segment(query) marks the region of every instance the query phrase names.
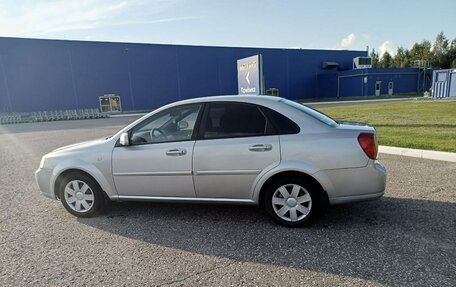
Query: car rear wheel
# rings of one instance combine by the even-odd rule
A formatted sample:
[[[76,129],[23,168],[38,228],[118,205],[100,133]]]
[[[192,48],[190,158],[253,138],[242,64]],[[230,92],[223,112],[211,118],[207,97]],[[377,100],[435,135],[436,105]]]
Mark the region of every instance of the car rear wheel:
[[[78,217],[91,217],[98,214],[103,210],[105,201],[102,190],[94,179],[87,175],[82,173],[73,173],[66,176],[60,185],[59,196],[64,207],[72,214]]]
[[[309,223],[315,216],[317,209],[319,208],[320,202],[314,187],[299,179],[285,178],[275,182],[268,187],[264,199],[264,206],[269,215],[277,222],[283,226],[294,227],[305,225]]]

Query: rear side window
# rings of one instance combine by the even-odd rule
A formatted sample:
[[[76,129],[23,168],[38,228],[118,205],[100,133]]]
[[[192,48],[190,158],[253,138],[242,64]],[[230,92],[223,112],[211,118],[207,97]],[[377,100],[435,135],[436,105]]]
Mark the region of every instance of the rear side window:
[[[262,110],[267,117],[271,122],[272,125],[279,135],[280,134],[296,134],[300,132],[300,127],[294,122],[285,116],[275,111],[265,107],[261,107]]]
[[[201,138],[208,139],[239,137],[249,137],[265,135],[268,130],[268,125],[267,120],[257,106],[239,103],[211,103],[207,110]]]
[[[282,102],[286,104],[287,105],[299,110],[316,119],[319,121],[324,123],[329,126],[333,127],[337,126],[337,121],[336,121],[330,117],[322,113],[311,108],[293,101],[283,99],[279,101]]]

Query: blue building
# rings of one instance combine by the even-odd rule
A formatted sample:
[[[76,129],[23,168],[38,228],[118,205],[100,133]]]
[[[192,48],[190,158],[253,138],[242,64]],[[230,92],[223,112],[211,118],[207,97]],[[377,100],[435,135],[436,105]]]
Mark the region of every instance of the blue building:
[[[456,98],[456,69],[445,69],[443,70],[436,70],[433,72],[432,95],[434,99],[450,98],[448,97]]]
[[[354,97],[371,96],[390,95],[414,93],[420,93],[428,90],[431,86],[431,80],[425,80],[430,78],[432,74],[432,70],[419,68],[390,68],[386,69],[376,68],[370,68],[368,69],[360,69],[328,72],[320,74],[318,78],[318,92],[316,97],[320,98],[343,97]]]
[[[266,88],[272,87],[279,89],[281,96],[293,99],[312,98],[317,95],[317,75],[322,72],[321,61],[332,61],[349,68],[354,57],[367,55],[362,51],[346,51],[211,47],[97,42],[0,38],[0,111],[14,111],[25,112],[43,110],[91,108],[99,107],[99,97],[105,94],[113,94],[120,96],[123,110],[136,110],[151,109],[170,102],[188,98],[222,94],[237,94],[237,81],[236,60],[256,54],[262,54],[264,66],[264,75]]]
[[[280,96],[294,100],[321,97],[337,97],[337,82],[340,96],[372,95],[370,87],[366,87],[366,92],[360,93],[357,78],[347,76],[361,71],[350,71],[354,57],[367,56],[367,51],[316,50],[220,47],[99,42],[10,38],[0,38],[0,112],[24,112],[71,109],[100,108],[100,95],[113,94],[121,98],[122,110],[149,110],[174,101],[189,98],[225,94],[237,94],[237,73],[236,60],[257,54],[262,54],[265,89],[278,88]],[[416,91],[416,80],[401,77],[401,81],[408,87],[400,88],[400,83],[394,83],[398,91],[409,92]],[[337,69],[325,67],[321,63],[337,63]],[[370,70],[365,70],[369,77],[373,75]]]

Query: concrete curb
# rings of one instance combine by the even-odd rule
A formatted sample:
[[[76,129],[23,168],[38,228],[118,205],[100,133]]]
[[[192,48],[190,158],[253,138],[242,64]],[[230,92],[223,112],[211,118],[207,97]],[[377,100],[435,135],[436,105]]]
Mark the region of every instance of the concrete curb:
[[[379,146],[379,153],[389,154],[396,155],[412,157],[418,158],[435,160],[451,162],[456,162],[456,153],[446,152],[427,150],[414,149],[404,148],[385,146]]]
[[[411,101],[417,101],[419,97],[411,97],[409,98],[404,98],[376,99],[356,100],[338,101],[318,102],[301,102],[302,104],[309,105],[338,105],[348,104],[369,103],[375,103],[390,102]]]

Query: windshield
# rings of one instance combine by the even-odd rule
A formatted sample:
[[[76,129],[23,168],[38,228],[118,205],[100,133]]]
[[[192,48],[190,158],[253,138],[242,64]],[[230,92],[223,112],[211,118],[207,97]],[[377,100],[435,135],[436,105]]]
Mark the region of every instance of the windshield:
[[[338,126],[337,125],[337,121],[336,121],[330,117],[316,110],[309,107],[296,102],[284,99],[283,99],[279,102],[282,102],[305,113],[310,116],[332,127]]]

